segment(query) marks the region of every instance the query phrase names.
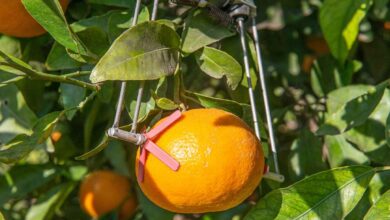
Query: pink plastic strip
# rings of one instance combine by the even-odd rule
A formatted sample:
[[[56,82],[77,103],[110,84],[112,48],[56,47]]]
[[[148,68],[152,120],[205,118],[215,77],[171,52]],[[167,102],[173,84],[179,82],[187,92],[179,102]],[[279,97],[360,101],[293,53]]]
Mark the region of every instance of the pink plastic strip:
[[[175,171],[178,170],[179,166],[180,166],[179,162],[178,162],[168,154],[156,145],[156,144],[149,140],[148,139],[144,145],[144,148],[159,159],[161,161],[170,168]]]
[[[153,139],[164,130],[166,129],[172,124],[180,118],[182,114],[181,113],[178,109],[177,111],[176,111],[170,115],[160,124],[145,134],[145,136],[149,139]]]
[[[177,161],[164,151],[155,144],[152,140],[163,131],[169,127],[169,126],[180,118],[182,114],[179,110],[177,110],[169,116],[160,124],[144,135],[147,139],[142,148],[141,151],[138,163],[139,163],[138,170],[138,174],[137,178],[139,182],[143,182],[144,178],[145,167],[146,161],[146,156],[148,152],[152,153],[155,156],[166,165],[173,170],[176,171],[179,169],[180,165]]]
[[[137,178],[139,182],[143,182],[144,176],[144,172],[146,160],[147,151],[146,150],[144,147],[142,147],[140,153],[138,164],[138,174]]]

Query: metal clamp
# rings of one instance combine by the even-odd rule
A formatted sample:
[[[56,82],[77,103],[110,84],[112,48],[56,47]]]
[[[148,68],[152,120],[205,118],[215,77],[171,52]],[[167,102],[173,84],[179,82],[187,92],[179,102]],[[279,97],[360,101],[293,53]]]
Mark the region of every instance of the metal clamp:
[[[117,128],[110,128],[107,132],[108,136],[118,139],[126,141],[134,144],[139,146],[145,143],[147,139],[143,134],[141,134],[125,131],[121,129]]]

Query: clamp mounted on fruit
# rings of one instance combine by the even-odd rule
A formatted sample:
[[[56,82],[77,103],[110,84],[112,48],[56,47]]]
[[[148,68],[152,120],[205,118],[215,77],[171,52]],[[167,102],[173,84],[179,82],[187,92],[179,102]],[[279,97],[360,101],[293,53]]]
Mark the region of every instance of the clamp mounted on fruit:
[[[263,170],[267,170],[263,177],[282,182],[284,178],[279,172],[278,163],[267,92],[262,65],[258,35],[256,27],[256,7],[252,2],[240,0],[236,1],[225,1],[217,5],[211,4],[204,0],[177,0],[175,3],[205,8],[209,11],[210,18],[222,25],[229,27],[236,26],[240,35],[245,71],[248,82],[248,89],[254,127],[254,134],[241,119],[229,113],[219,110],[192,110],[182,113],[178,111],[163,119],[147,133],[137,133],[137,124],[139,111],[145,83],[141,82],[138,92],[137,101],[131,131],[126,131],[119,128],[120,117],[123,106],[126,87],[126,82],[122,82],[113,126],[108,131],[108,136],[130,142],[139,146],[138,161],[136,165],[137,178],[141,188],[148,197],[157,204],[166,209],[177,212],[185,212],[190,213],[220,211],[230,208],[240,203],[255,189],[263,175]],[[268,168],[264,169],[264,157],[261,149],[259,123],[251,80],[248,53],[246,45],[244,22],[251,19],[252,34],[254,39],[262,93],[263,97],[273,159],[276,173],[269,172]],[[188,186],[180,187],[182,177],[191,182],[191,178],[200,175],[209,180],[209,184],[216,184],[220,181],[227,181],[238,173],[243,177],[240,181],[228,183],[236,187],[236,194],[228,195],[219,194],[224,191],[217,188],[214,197],[210,193],[195,189],[191,192]],[[201,208],[182,197],[187,197],[185,192],[181,192],[180,188],[189,193],[188,197],[200,197],[208,195],[209,203],[202,204],[210,208]],[[204,160],[201,165],[195,163],[188,165],[188,161],[193,160],[193,156],[199,154]],[[137,0],[132,26],[136,25],[141,3]],[[226,153],[224,148],[229,148],[229,153],[233,152],[228,160],[216,162],[220,156]],[[153,10],[151,20],[156,20],[158,0],[154,0]],[[225,199],[225,206],[219,206],[219,200]],[[186,138],[176,138],[177,134],[180,134]],[[171,137],[170,141],[166,141],[166,136]],[[236,164],[230,170],[230,164]],[[153,171],[152,166],[158,167]],[[198,123],[200,126],[191,126]],[[172,197],[166,196],[174,193]],[[159,164],[165,164],[161,168]],[[209,170],[209,166],[215,170]],[[169,181],[175,181],[176,185]],[[204,173],[199,170],[200,166]]]

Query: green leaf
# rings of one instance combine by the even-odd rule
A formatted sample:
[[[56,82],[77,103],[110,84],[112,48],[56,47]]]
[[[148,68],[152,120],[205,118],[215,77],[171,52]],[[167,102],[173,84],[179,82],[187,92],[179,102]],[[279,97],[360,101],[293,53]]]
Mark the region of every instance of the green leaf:
[[[150,111],[155,110],[156,104],[151,92],[149,91],[153,91],[153,93],[159,97],[165,97],[167,90],[167,83],[166,78],[161,78],[160,80],[146,81],[144,85],[144,93],[141,100],[141,104],[139,112],[139,118],[140,120],[144,117],[148,115]],[[136,106],[136,102],[137,98],[138,90],[140,83],[135,81],[134,82],[130,81],[127,85],[128,85],[128,90],[127,88],[126,94],[125,105],[131,119],[133,119]]]
[[[145,22],[135,26],[124,32],[121,36],[116,39],[110,48],[94,68],[90,77],[91,81],[95,83],[107,80],[148,80],[157,79],[168,75],[172,75],[176,70],[179,57],[179,49],[180,39],[176,32],[168,26],[160,24],[156,22]]]
[[[327,108],[327,112],[330,114],[334,113],[345,104],[353,99],[365,94],[366,93],[371,89],[375,87],[372,87],[374,86],[358,84],[360,85],[351,85],[339,88],[339,89],[331,91],[327,96],[328,98],[326,104]]]
[[[289,173],[290,178],[294,181],[304,178],[304,177],[326,169],[327,167],[326,163],[322,160],[322,144],[319,138],[307,129],[305,127],[301,132],[297,139],[293,142],[291,147],[291,151],[289,155]]]
[[[350,212],[346,218],[346,220],[350,220],[363,219],[365,215],[372,205],[376,203],[383,193],[390,189],[390,172],[386,171],[384,172],[377,172],[372,179],[369,185],[367,190],[364,194],[362,198],[352,211]]]
[[[117,140],[112,140],[114,141],[110,141],[107,148],[105,148],[104,153],[107,158],[117,173],[121,174],[125,176],[130,176],[130,174],[128,166],[128,157],[126,151],[122,142]]]
[[[377,121],[372,119],[369,119],[362,125],[352,129],[342,135],[346,138],[346,139],[354,144],[369,157],[371,161],[385,165],[390,165],[389,156],[390,158],[390,149],[386,143],[384,131],[385,129],[384,125]]]
[[[364,220],[370,220],[385,219],[389,219],[390,217],[390,210],[389,206],[390,202],[390,190],[387,191],[387,192],[383,194],[379,200],[372,206],[364,218]]]
[[[196,59],[200,69],[210,76],[215,78],[220,79],[225,75],[227,79],[227,84],[234,90],[238,85],[241,80],[242,76],[242,69],[240,63],[235,60],[235,59],[226,52],[210,47],[205,46],[203,50],[196,53]]]
[[[23,4],[27,10],[53,37],[56,41],[65,47],[81,55],[91,56],[91,54],[77,36],[73,32],[69,26],[67,22],[63,11],[59,2],[51,0],[22,0]]]
[[[56,42],[55,42],[52,47],[47,57],[46,62],[45,64],[49,71],[50,70],[55,70],[72,69],[80,67],[83,63],[78,62],[73,59],[68,55],[66,50],[63,46]]]
[[[56,111],[48,114],[44,116],[37,121],[33,127],[33,132],[30,139],[35,141],[39,144],[43,143],[50,135],[52,132],[54,127],[59,120],[60,118],[66,111]]]
[[[1,35],[3,36],[0,36],[0,50],[6,53],[19,58],[22,56],[22,52],[20,40],[19,40],[16,38],[5,35]]]
[[[209,19],[207,14],[206,14],[200,10],[197,10],[185,21],[185,25],[182,36],[183,41],[182,44],[182,50],[186,53],[191,53],[205,46],[209,45],[218,41],[225,38],[235,35],[235,33],[230,31],[226,28],[219,24],[213,22]]]
[[[68,183],[65,183],[54,187],[47,192],[41,195],[35,203],[29,209],[26,215],[26,220],[43,220],[52,219],[56,211],[60,208],[74,188],[75,188],[76,184],[72,182]]]
[[[0,162],[7,163],[13,163],[26,157],[30,152],[42,146],[41,144],[45,142],[52,132],[54,126],[58,121],[61,116],[64,112],[64,111],[60,112],[52,112],[39,119],[35,124],[32,129],[33,131],[31,135],[21,134],[17,135],[14,139],[7,143],[0,152]]]
[[[328,148],[328,159],[329,163],[332,168],[350,165],[368,165],[370,161],[368,157],[360,151],[355,148],[341,135],[337,135],[333,136],[325,136],[325,142]]]
[[[334,135],[342,133],[352,128],[363,124],[375,109],[381,100],[388,82],[380,83],[376,88],[371,89],[366,93],[346,103],[340,107],[337,111],[332,114],[328,116],[325,122],[317,131],[317,135]]]
[[[35,140],[31,140],[31,137],[25,134],[20,134],[3,146],[1,151],[0,152],[0,162],[8,164],[10,163],[14,163],[24,158],[32,151],[38,148],[43,146],[39,144],[37,144]]]
[[[109,139],[106,133],[103,137],[103,138],[99,144],[93,149],[81,155],[76,157],[75,159],[78,160],[85,160],[97,154],[103,150],[107,147],[109,142]]]
[[[329,92],[333,90],[350,84],[353,74],[361,68],[361,63],[358,61],[349,61],[341,68],[336,61],[330,56],[322,56],[315,60],[313,66],[311,70],[310,75],[311,86],[317,96],[322,97],[329,93]]]
[[[86,89],[81,87],[63,83],[61,83],[59,90],[60,94],[59,101],[62,106],[66,109],[69,109],[78,106],[84,99],[86,95]],[[67,111],[66,114],[67,118],[70,120],[72,119],[77,111],[76,108],[75,110]]]
[[[304,179],[286,188],[275,190],[268,194],[263,198],[256,205],[247,215],[244,220],[259,219],[265,220],[270,219],[341,219],[347,215],[359,201],[366,189],[375,172],[371,167],[363,166],[353,166],[351,167],[346,167],[320,172]]]
[[[241,104],[232,100],[223,99],[212,97],[206,96],[201,94],[188,91],[186,91],[186,95],[192,98],[202,106],[208,108],[218,108],[232,113],[236,115],[241,118],[244,116],[243,104]]]
[[[165,97],[161,98],[157,98],[156,103],[157,107],[158,107],[164,110],[174,110],[178,108],[180,106],[171,100],[167,98],[163,98]]]
[[[60,170],[54,167],[50,167],[45,165],[35,165],[30,164],[26,165],[20,165],[14,166],[8,171],[0,177],[0,204],[2,205],[12,199],[22,199],[25,195],[42,186],[49,182],[58,175]]]
[[[0,88],[0,145],[8,142],[12,139],[18,134],[25,133],[30,133],[33,125],[37,119],[35,115],[32,111],[27,105],[25,100],[22,94],[15,85],[8,85]]]
[[[386,89],[381,101],[365,123],[350,130],[343,134],[347,140],[355,144],[370,157],[370,159],[376,162],[384,164],[388,163],[388,158],[390,155],[390,149],[386,146],[385,133],[383,132],[385,129],[386,119],[390,111],[390,91]],[[336,112],[338,108],[350,100],[364,94],[365,93],[374,87],[366,85],[351,85],[333,91],[328,94],[327,107],[329,114]]]
[[[344,63],[353,47],[358,35],[360,22],[363,20],[372,4],[372,0],[362,0],[358,1],[354,0],[345,0],[341,1],[337,0],[325,0],[320,10],[320,14],[319,19],[321,27],[332,54],[340,63]]]

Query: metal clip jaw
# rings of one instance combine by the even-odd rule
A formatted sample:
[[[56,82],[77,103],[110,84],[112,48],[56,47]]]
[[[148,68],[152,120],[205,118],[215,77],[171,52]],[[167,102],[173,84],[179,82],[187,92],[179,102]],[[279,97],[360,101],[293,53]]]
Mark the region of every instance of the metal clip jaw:
[[[135,133],[122,130],[123,129],[115,128],[114,127],[109,129],[108,129],[107,133],[109,137],[110,137],[126,141],[134,144],[138,146],[140,146],[146,142],[147,138],[142,134]]]

